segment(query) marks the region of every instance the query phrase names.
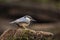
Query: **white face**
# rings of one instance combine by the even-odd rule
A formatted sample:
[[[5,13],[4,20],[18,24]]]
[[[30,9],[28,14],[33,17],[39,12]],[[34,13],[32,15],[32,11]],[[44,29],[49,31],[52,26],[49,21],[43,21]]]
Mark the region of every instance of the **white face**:
[[[37,21],[35,20],[30,16],[25,16],[25,18],[29,21]]]
[[[31,21],[31,19],[27,17],[25,18],[29,21]]]

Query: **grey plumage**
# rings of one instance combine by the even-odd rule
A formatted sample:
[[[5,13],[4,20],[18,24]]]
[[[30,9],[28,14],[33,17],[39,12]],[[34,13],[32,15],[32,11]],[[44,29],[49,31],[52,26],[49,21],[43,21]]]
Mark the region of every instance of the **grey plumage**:
[[[23,26],[21,27],[25,28],[30,25],[31,20],[32,21],[35,21],[31,16],[27,15],[24,16],[11,22],[10,23],[10,24],[14,24],[14,23],[18,25],[19,26]]]

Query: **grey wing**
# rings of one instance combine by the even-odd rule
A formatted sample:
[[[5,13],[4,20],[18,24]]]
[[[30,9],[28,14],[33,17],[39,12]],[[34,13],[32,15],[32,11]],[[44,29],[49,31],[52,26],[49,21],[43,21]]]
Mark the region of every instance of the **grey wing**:
[[[22,18],[20,18],[14,21],[10,22],[11,23],[17,23],[22,22],[26,22],[26,20],[23,16]]]

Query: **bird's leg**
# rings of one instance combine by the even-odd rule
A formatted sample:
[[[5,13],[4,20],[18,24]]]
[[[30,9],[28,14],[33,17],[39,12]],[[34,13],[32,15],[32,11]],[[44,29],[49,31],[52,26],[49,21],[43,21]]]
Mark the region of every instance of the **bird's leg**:
[[[27,27],[23,25],[23,27],[26,31],[28,28],[25,28]]]
[[[22,25],[25,30],[28,30],[32,32],[36,33],[36,31],[31,29],[26,28],[26,26],[24,25]]]
[[[31,29],[29,29],[24,26],[22,27],[26,30],[28,30],[32,32],[36,33],[36,31]]]
[[[36,31],[34,30],[29,29],[30,31],[36,33]]]

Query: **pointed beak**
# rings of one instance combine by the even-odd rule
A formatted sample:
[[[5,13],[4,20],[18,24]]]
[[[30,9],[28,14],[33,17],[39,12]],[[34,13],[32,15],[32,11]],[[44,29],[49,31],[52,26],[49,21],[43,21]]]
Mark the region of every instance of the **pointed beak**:
[[[37,21],[33,19],[32,19],[32,21]]]

